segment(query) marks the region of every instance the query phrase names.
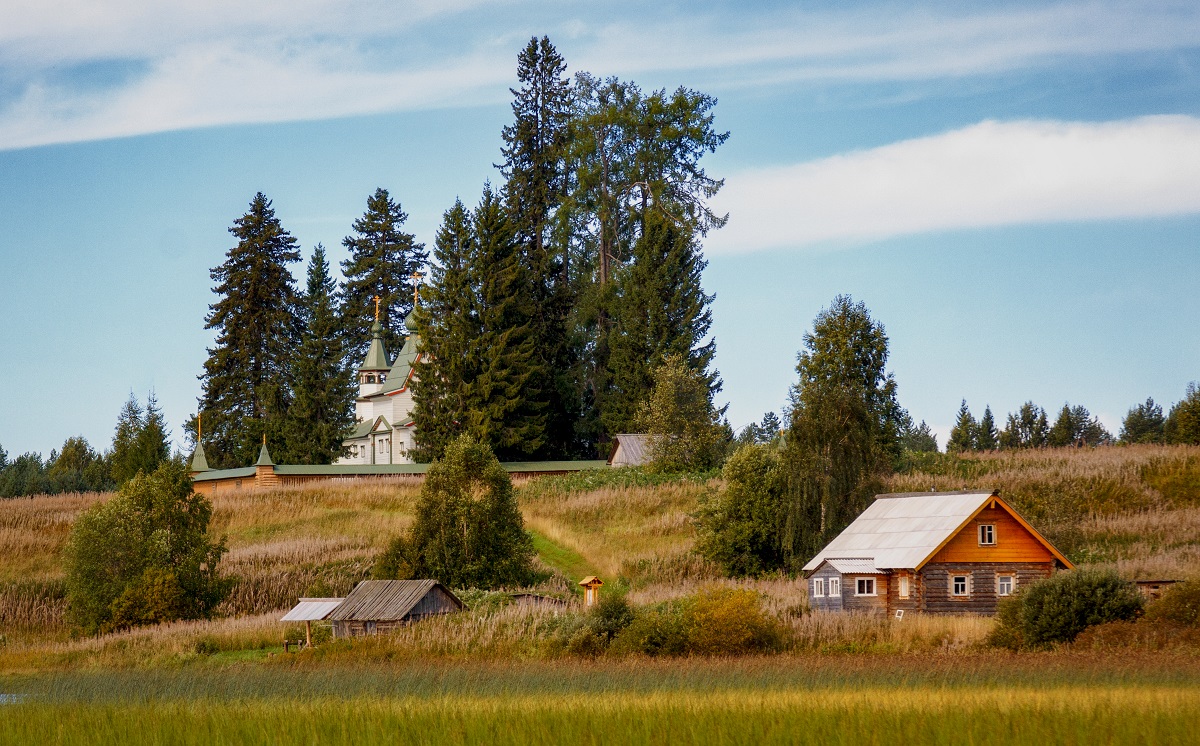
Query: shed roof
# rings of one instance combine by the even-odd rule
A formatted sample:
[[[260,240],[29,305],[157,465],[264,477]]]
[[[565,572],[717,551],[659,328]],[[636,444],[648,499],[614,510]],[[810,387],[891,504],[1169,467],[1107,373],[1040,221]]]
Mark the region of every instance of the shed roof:
[[[651,445],[653,436],[646,434],[636,434],[625,433],[613,435],[613,450],[608,462],[611,466],[620,450],[622,457],[621,462],[633,465],[643,465],[648,463],[652,460]]]
[[[828,558],[855,558],[873,560],[875,567],[889,569],[917,569],[957,533],[962,526],[994,499],[1016,518],[1066,566],[1071,567],[1067,560],[994,493],[977,492],[940,492],[879,495],[863,513],[804,566],[804,572],[810,573]]]
[[[319,621],[327,619],[330,613],[346,599],[340,598],[300,598],[298,604],[279,620],[283,622],[304,621]]]
[[[877,567],[873,558],[827,558],[823,563],[827,563],[840,574],[883,574],[885,571]]]
[[[327,618],[336,621],[400,621],[423,599],[435,588],[440,588],[462,609],[463,603],[435,579],[418,580],[369,580],[360,582],[346,598]]]

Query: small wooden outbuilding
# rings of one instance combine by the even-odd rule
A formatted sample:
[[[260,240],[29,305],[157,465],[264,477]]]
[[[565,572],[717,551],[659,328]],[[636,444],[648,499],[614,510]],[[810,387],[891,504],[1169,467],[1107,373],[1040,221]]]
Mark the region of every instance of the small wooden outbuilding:
[[[880,495],[858,518],[804,566],[811,606],[817,610],[865,612],[901,616],[903,612],[995,614],[999,599],[1016,593],[1021,587],[1061,569],[1073,569],[1073,564],[995,492],[930,492]]]
[[[646,434],[626,434],[613,435],[612,450],[608,463],[609,467],[640,466],[648,464],[653,458],[652,450],[653,436]]]
[[[355,588],[327,617],[333,624],[334,638],[347,638],[384,632],[430,616],[453,613],[463,609],[464,605],[451,591],[434,579],[419,580],[371,580],[360,582]]]
[[[297,605],[281,618],[280,622],[304,622],[306,629],[306,644],[311,646],[312,642],[311,633],[311,625],[313,621],[324,621],[346,599],[340,598],[309,598],[301,597]]]

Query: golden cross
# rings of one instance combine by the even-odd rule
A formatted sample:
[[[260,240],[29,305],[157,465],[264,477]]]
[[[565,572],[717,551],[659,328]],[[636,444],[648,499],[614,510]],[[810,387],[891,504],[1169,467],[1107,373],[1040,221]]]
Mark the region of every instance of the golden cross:
[[[378,321],[379,319],[380,297],[377,294],[375,297],[374,295],[375,307],[375,320]]]
[[[201,440],[202,436],[202,412],[197,412],[197,443],[199,444]]]
[[[267,438],[265,431],[262,436],[262,440],[263,446],[266,446]]]
[[[414,310],[418,302],[419,285],[423,274],[415,271],[411,276],[414,282]]]

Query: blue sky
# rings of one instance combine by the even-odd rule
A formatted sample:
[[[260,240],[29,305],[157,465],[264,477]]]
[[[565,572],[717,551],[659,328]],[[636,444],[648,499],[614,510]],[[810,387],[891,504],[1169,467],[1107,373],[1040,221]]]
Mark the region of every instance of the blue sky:
[[[862,299],[888,330],[901,403],[945,437],[963,397],[979,415],[988,403],[1000,418],[1029,398],[1054,412],[1066,401],[1086,406],[1115,432],[1126,409],[1149,396],[1170,404],[1200,372],[1200,12],[1194,3],[702,3],[260,2],[222,0],[166,9],[154,1],[4,3],[0,15],[0,442],[10,454],[56,449],[71,434],[107,447],[119,408],[129,394],[155,391],[176,436],[194,407],[209,334],[202,328],[213,285],[207,273],[232,245],[227,229],[261,189],[308,254],[319,241],[340,261],[342,240],[375,187],[386,187],[410,215],[409,228],[426,243],[455,196],[473,204],[498,159],[518,51],[531,35],[548,34],[573,69],[631,79],[646,88],[690,86],[718,97],[717,125],[733,134],[705,166],[728,183],[716,202],[731,221],[707,240],[706,288],[715,293],[714,326],[730,419],[737,427],[783,406],[805,330],[838,292]]]

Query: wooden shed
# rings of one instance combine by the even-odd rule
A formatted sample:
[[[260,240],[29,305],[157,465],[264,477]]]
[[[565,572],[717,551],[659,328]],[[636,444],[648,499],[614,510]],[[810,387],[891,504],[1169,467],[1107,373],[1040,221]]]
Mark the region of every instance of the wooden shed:
[[[804,566],[811,606],[817,610],[846,611],[899,615],[904,612],[995,614],[999,599],[1059,569],[1073,569],[1073,565],[995,492],[929,492],[879,495],[871,506]]]
[[[452,613],[462,610],[465,606],[451,591],[434,579],[419,580],[371,580],[360,582],[355,588],[326,618],[333,623],[334,638],[347,638],[383,632],[431,616]]]
[[[296,606],[291,609],[285,616],[280,619],[281,622],[304,622],[306,630],[306,644],[311,646],[312,642],[311,625],[313,621],[322,621],[327,620],[329,616],[345,599],[341,598],[312,598],[302,597]]]
[[[607,462],[610,467],[637,466],[647,465],[653,458],[652,449],[653,436],[646,434],[626,434],[614,434],[613,438],[611,455]]]

